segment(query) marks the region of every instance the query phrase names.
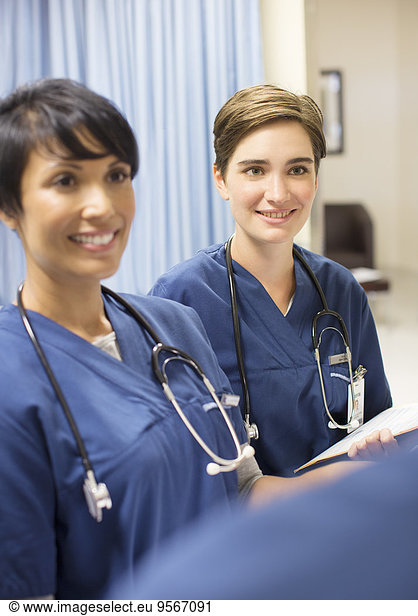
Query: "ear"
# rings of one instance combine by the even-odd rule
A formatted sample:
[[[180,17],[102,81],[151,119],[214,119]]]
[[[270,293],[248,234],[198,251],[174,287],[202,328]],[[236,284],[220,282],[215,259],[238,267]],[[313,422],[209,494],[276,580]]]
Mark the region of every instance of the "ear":
[[[215,164],[213,166],[213,174],[215,185],[221,197],[225,200],[229,200],[229,196],[225,181],[221,173],[217,168]]]
[[[18,224],[17,218],[11,215],[0,209],[0,221],[2,221],[9,229],[13,230],[17,230]]]

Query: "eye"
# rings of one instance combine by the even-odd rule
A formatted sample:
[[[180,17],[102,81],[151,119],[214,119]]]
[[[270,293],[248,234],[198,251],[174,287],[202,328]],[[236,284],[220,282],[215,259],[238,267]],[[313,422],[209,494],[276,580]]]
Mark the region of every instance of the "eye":
[[[263,173],[263,169],[260,167],[252,167],[245,170],[245,174],[250,176],[253,177],[261,176]]]
[[[120,168],[116,168],[111,170],[108,176],[110,182],[113,183],[122,183],[128,179],[130,180],[131,176],[130,169]]]
[[[72,174],[66,173],[65,174],[61,174],[54,179],[53,181],[53,185],[59,187],[67,188],[68,187],[73,187],[75,184],[75,178]]]
[[[297,166],[290,169],[290,175],[295,175],[300,176],[298,175],[303,175],[306,173],[308,173],[308,171],[307,167],[301,166]]]

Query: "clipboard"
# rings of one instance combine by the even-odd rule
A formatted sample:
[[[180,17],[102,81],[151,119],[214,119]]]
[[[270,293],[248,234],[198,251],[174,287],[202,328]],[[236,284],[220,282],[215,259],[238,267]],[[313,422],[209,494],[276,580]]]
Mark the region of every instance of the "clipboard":
[[[383,411],[332,446],[303,465],[294,470],[295,474],[303,470],[309,469],[313,466],[322,463],[327,462],[334,458],[347,454],[352,443],[366,436],[376,430],[380,430],[384,428],[389,428],[395,437],[399,437],[405,434],[418,429],[418,403],[411,404],[392,407]]]

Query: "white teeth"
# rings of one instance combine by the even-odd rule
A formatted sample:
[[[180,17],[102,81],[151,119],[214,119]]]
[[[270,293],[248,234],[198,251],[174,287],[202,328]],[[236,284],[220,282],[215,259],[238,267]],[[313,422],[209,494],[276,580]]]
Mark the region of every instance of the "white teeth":
[[[287,217],[290,213],[290,211],[284,211],[280,212],[260,212],[263,216],[271,218],[283,218]]]
[[[71,239],[79,243],[86,244],[105,245],[111,242],[114,236],[114,232],[102,235],[77,235],[71,236]]]

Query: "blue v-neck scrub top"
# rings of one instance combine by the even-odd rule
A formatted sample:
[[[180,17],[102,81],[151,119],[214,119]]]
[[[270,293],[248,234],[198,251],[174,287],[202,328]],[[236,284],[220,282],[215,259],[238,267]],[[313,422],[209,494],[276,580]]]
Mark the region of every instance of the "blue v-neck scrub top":
[[[237,496],[237,472],[208,476],[206,466],[211,460],[194,439],[164,395],[151,367],[152,340],[114,299],[104,296],[105,309],[116,333],[123,361],[118,360],[40,314],[28,311],[34,329],[66,398],[83,439],[98,480],[107,484],[113,503],[111,510],[104,510],[102,523],[97,523],[89,514],[82,488],[85,475],[74,438],[62,409],[22,323],[16,306],[5,306],[0,313],[0,599],[53,595],[57,598],[100,599],[115,579],[123,575],[129,578],[141,557],[179,529],[215,506],[229,508]],[[165,343],[183,349],[198,361],[219,394],[232,392],[230,386],[219,366],[201,323],[193,310],[161,298],[127,296],[128,300],[146,317]],[[236,457],[236,450],[223,420],[199,378],[190,376],[189,371],[176,362],[168,368],[170,385],[184,411],[202,437],[215,452],[226,458]],[[229,411],[241,443],[247,441],[240,413],[238,407]]]
[[[345,430],[331,430],[328,425],[312,343],[312,319],[323,307],[318,293],[305,268],[295,258],[296,292],[289,312],[284,316],[259,281],[238,263],[233,261],[242,347],[251,403],[251,421],[258,425],[260,439],[252,442],[260,468],[266,474],[291,476],[295,469],[323,451],[346,434]],[[236,356],[224,245],[219,244],[198,252],[194,257],[173,267],[156,282],[149,294],[170,298],[194,308],[202,320],[219,361],[236,393],[242,393]],[[391,395],[385,374],[375,326],[366,295],[349,270],[330,260],[297,246],[317,277],[325,294],[329,308],[341,314],[347,326],[352,354],[353,372],[361,363],[367,370],[365,377],[365,421],[392,405]],[[343,424],[347,422],[348,364],[330,366],[328,357],[345,351],[339,334],[325,332],[320,346],[321,362],[329,408],[336,421]],[[324,319],[320,321],[320,330],[328,325],[335,327],[337,322]]]

